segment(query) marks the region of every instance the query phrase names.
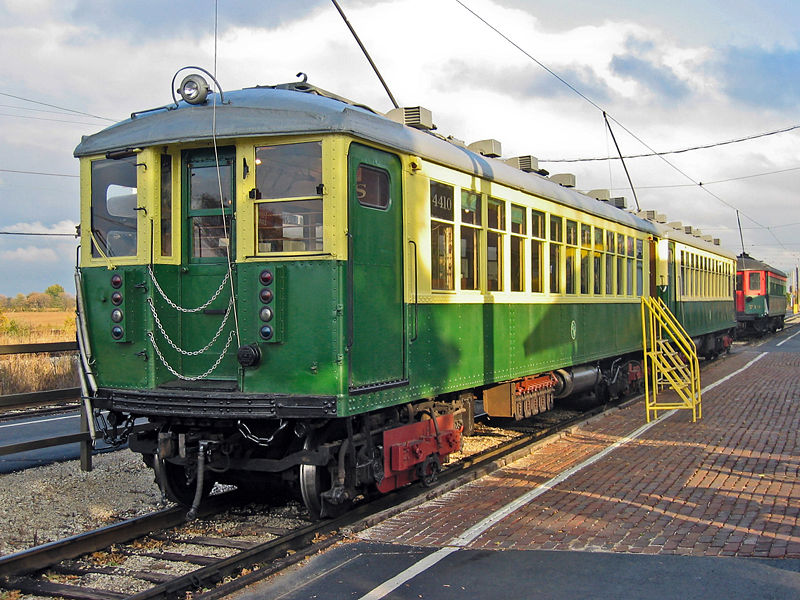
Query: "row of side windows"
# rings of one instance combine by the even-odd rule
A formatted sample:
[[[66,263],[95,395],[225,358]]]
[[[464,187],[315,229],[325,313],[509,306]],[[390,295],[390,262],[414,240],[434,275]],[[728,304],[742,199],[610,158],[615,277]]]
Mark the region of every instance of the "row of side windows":
[[[720,297],[731,297],[733,293],[732,287],[733,275],[730,264],[714,258],[700,255],[693,252],[681,250],[681,294],[684,296],[701,298]]]
[[[503,291],[505,283],[504,270],[508,270],[509,291],[577,295],[639,296],[644,292],[643,239],[511,203],[508,207],[504,200],[430,180],[431,249],[431,286],[434,291],[474,290]],[[485,284],[481,279],[485,271]]]

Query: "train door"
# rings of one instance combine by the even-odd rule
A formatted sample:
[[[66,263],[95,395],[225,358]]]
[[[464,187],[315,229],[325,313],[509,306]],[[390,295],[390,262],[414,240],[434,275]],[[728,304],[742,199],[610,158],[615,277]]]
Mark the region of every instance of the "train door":
[[[183,217],[181,271],[181,304],[184,309],[204,308],[191,312],[180,312],[181,347],[192,354],[182,354],[182,374],[187,377],[204,376],[220,357],[234,325],[233,315],[228,314],[232,289],[228,276],[228,260],[235,259],[235,247],[233,240],[235,190],[235,147],[218,148],[216,156],[213,149],[184,151],[182,157],[182,210]],[[211,379],[235,379],[238,372],[234,348],[232,352],[229,348],[217,367],[207,376]],[[216,335],[216,341],[209,345]]]
[[[348,301],[347,344],[349,356],[349,387],[352,392],[373,390],[406,383],[405,311],[403,293],[403,252],[401,162],[397,156],[353,143],[349,148],[348,167],[348,255],[347,291]]]

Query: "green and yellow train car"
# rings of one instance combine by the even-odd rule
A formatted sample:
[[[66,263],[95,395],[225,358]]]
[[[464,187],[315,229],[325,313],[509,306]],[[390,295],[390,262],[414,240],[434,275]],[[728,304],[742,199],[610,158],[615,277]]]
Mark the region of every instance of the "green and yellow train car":
[[[423,119],[404,124],[303,83],[207,94],[200,76],[189,76],[181,89],[183,102],[144,112],[83,140],[74,152],[81,162],[81,249],[78,273],[79,331],[85,396],[95,410],[108,411],[107,431],[143,454],[170,498],[195,506],[215,480],[250,488],[264,500],[287,489],[298,489],[313,516],[332,515],[360,494],[391,489],[417,479],[430,481],[472,423],[476,401],[489,415],[521,418],[551,407],[555,398],[587,390],[614,395],[623,393],[640,378],[640,296],[661,295],[708,355],[724,350],[734,322],[732,283],[735,257],[706,241],[626,212],[425,130]],[[131,429],[137,418],[153,425],[144,431]]]

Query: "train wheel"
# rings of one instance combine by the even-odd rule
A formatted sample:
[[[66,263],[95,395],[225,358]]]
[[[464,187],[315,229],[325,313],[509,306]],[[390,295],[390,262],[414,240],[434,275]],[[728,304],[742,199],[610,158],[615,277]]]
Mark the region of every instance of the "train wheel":
[[[323,466],[313,465],[300,465],[300,489],[303,500],[313,520],[318,520],[324,517],[335,517],[346,512],[350,503],[346,501],[335,504],[325,499],[324,494],[333,488],[333,475],[336,465],[334,460],[331,464]],[[307,437],[303,447],[308,450],[316,449],[324,441],[324,436],[315,431]]]
[[[167,461],[161,461],[161,476],[163,480],[163,489],[168,499],[181,505],[187,507],[191,507],[196,493],[196,476],[193,471],[190,475],[184,466]],[[213,487],[214,483],[213,479],[206,477],[203,484],[201,499],[207,497]]]

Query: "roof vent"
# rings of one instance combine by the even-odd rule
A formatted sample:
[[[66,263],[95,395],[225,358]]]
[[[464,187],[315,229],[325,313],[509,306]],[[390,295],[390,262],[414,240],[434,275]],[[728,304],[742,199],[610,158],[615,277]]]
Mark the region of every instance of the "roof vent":
[[[421,130],[428,131],[436,129],[433,123],[431,111],[420,106],[414,107],[403,107],[390,110],[386,115],[390,120]]]
[[[713,243],[713,239],[711,235],[703,235],[701,236],[703,240],[709,243]]]
[[[474,142],[468,145],[467,148],[484,156],[494,158],[499,158],[502,154],[501,144],[498,140],[492,139],[487,139]]]
[[[667,223],[667,227],[668,226],[676,230],[680,230],[681,231],[683,230],[683,226],[682,222],[678,221],[675,221]]]
[[[503,161],[506,163],[515,168],[528,173],[532,172],[537,173],[539,170],[537,157],[528,155],[510,158]]]
[[[719,246],[720,244],[720,239],[718,238],[713,238],[713,245]]]
[[[454,145],[464,148],[466,148],[466,144],[464,140],[458,139],[451,135],[449,135],[444,139],[448,142]]]
[[[664,224],[667,220],[666,215],[658,212],[654,210],[641,210],[636,213],[639,217],[649,220],[653,222]]]
[[[605,189],[596,189],[586,192],[586,196],[587,195],[600,201],[608,202],[610,199],[610,194],[609,190]]]
[[[627,209],[627,202],[625,197],[614,197],[609,200],[610,204],[611,204],[617,208],[622,209]]]
[[[684,233],[689,234],[687,235],[692,235],[694,230],[692,226],[688,225],[686,226],[684,226],[683,229]]]
[[[574,188],[576,185],[576,175],[569,173],[563,173],[561,174],[556,174],[552,175],[549,179],[554,182],[564,187],[570,188]]]

